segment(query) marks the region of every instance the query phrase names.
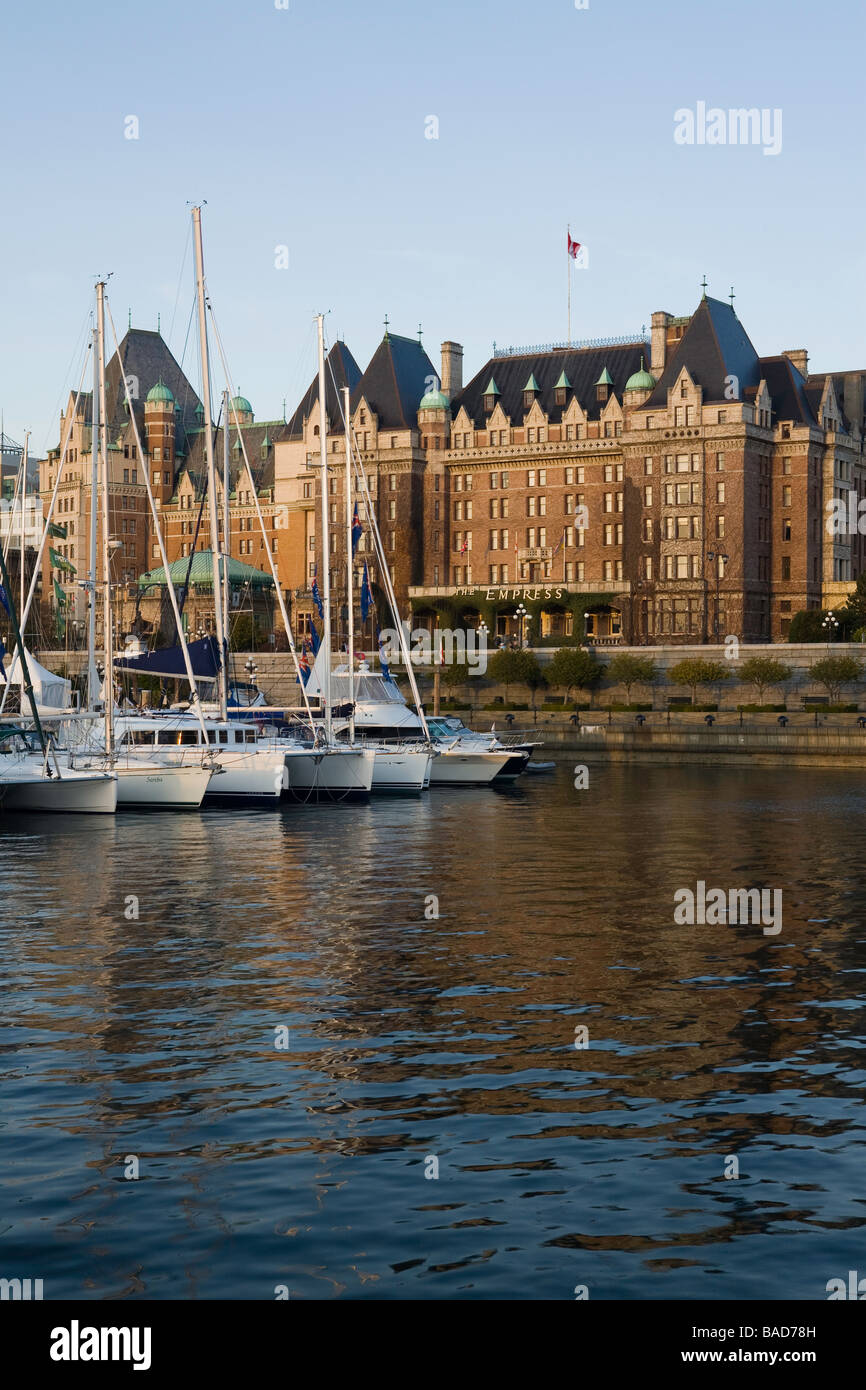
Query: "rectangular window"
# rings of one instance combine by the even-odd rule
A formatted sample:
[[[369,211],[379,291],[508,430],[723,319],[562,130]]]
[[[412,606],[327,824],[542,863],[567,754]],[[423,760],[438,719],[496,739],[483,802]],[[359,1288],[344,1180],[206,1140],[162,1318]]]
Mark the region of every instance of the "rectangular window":
[[[792,538],[792,523],[790,518],[783,518],[782,523],[782,538],[783,542],[790,542]]]
[[[652,475],[653,471],[653,460],[651,456],[646,456],[644,459],[644,474],[648,476]]]
[[[716,485],[716,502],[722,505],[725,501],[725,482],[718,482]]]
[[[564,481],[566,485],[571,485],[574,481],[574,467],[566,467],[565,472]]]
[[[536,498],[533,496],[528,496],[526,500],[526,516],[536,516]]]
[[[613,465],[609,464],[604,464],[604,481],[607,482],[613,481]]]
[[[716,527],[715,534],[718,539],[724,538],[725,534],[725,515],[718,515],[716,518]]]
[[[535,470],[527,470],[527,487],[536,487],[536,475]]]
[[[783,556],[781,563],[781,579],[788,582],[791,578],[791,560],[790,556]]]
[[[653,488],[651,484],[644,487],[644,507],[652,507],[653,503]]]
[[[785,485],[782,489],[782,503],[783,507],[791,507],[792,503],[792,489],[790,485]]]
[[[584,466],[578,466],[576,469],[576,477],[575,481],[579,484],[585,483],[584,471],[585,472]]]
[[[722,452],[716,452],[716,472],[724,471],[725,467],[725,454]]]

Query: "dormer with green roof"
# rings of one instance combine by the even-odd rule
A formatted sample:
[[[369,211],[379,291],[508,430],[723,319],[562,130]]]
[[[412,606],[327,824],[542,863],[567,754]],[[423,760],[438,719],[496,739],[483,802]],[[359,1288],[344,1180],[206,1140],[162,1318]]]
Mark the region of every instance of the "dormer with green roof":
[[[564,369],[563,369],[554,386],[554,393],[555,405],[562,406],[566,405],[567,393],[572,388],[572,385]]]
[[[523,402],[526,409],[530,408],[539,393],[540,388],[535,378],[534,374],[531,374],[524,386],[523,391]]]
[[[491,376],[490,380],[483,393],[483,409],[486,414],[490,414],[494,410],[497,400],[501,394],[494,377]]]
[[[596,399],[600,402],[606,402],[610,394],[610,390],[613,385],[613,381],[606,366],[605,366],[596,383]]]

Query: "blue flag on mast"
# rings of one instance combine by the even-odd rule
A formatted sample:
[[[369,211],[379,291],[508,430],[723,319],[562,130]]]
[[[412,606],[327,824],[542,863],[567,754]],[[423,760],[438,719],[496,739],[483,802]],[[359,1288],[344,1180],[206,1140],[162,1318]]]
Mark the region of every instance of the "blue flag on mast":
[[[354,556],[363,531],[359,516],[357,500],[354,506],[354,510],[351,529],[352,555]]]
[[[362,622],[366,622],[368,616],[372,605],[372,595],[369,582],[368,567],[365,559],[363,570],[362,582],[360,592],[360,609]]]
[[[0,584],[0,603],[11,618],[11,612],[12,612],[9,599],[2,584]]]
[[[320,639],[316,628],[312,618],[309,619],[310,635],[310,643],[314,657],[317,655],[320,645]]]
[[[320,618],[324,619],[323,605],[319,590],[317,579],[317,562],[314,566],[313,578],[311,588],[312,596],[318,610]]]

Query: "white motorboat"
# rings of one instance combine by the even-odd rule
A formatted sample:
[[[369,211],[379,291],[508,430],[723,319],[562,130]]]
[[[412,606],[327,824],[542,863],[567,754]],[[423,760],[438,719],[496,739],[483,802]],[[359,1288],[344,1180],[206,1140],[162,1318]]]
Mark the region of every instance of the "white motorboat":
[[[118,782],[114,774],[103,771],[74,769],[67,767],[50,753],[46,757],[32,736],[10,726],[0,731],[0,807],[5,811],[63,812],[85,814],[114,814],[117,804]]]
[[[396,683],[370,670],[365,664],[354,678],[354,728],[356,737],[375,747],[393,753],[405,748],[422,746],[430,762],[428,775],[429,785],[487,785],[504,771],[513,758],[512,751],[496,746],[497,739],[482,735],[463,742],[454,730],[440,738],[429,725],[432,744],[425,743],[423,725],[418,715],[409,708]],[[331,680],[338,698],[349,698],[350,689],[348,672],[335,673]],[[349,726],[347,720],[334,723],[341,733]]]
[[[119,767],[154,764],[209,772],[209,779],[204,796],[205,804],[216,801],[277,803],[283,790],[285,759],[284,750],[259,742],[256,725],[242,721],[204,718],[207,742],[199,719],[192,713],[171,712],[151,715],[117,715],[114,724]],[[202,767],[203,755],[214,754],[221,771],[211,776],[207,763]]]

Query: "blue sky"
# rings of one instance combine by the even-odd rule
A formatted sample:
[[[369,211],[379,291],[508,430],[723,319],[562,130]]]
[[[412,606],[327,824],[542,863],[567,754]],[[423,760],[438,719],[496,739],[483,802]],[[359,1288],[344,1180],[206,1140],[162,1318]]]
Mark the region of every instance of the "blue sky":
[[[735,285],[737,310],[760,353],[807,346],[813,369],[866,368],[864,336],[864,6],[856,0],[736,0],[714,5],[687,0],[590,0],[586,11],[567,0],[414,3],[410,0],[290,0],[286,11],[269,0],[149,0],[146,6],[49,3],[6,8],[0,23],[4,70],[0,141],[5,176],[0,231],[0,406],[14,438],[30,427],[35,452],[58,441],[58,409],[71,380],[97,273],[114,272],[109,290],[116,323],[161,328],[180,358],[193,296],[187,204],[203,198],[208,285],[235,379],[261,419],[291,410],[314,372],[313,314],[328,309],[328,335],[343,335],[363,368],[381,336],[386,312],[394,332],[422,336],[434,363],[443,337],[464,343],[467,378],[500,346],[566,338],[566,223],[589,250],[589,267],[574,273],[573,335],[579,337],[634,333],[660,308],[684,314],[696,307],[702,274],[720,299]],[[676,145],[674,111],[706,106],[781,108],[783,139],[778,157],[753,146]],[[138,117],[139,139],[124,139],[125,117]],[[289,269],[275,269],[275,247],[289,247]],[[438,119],[438,139],[424,138],[430,115]]]

